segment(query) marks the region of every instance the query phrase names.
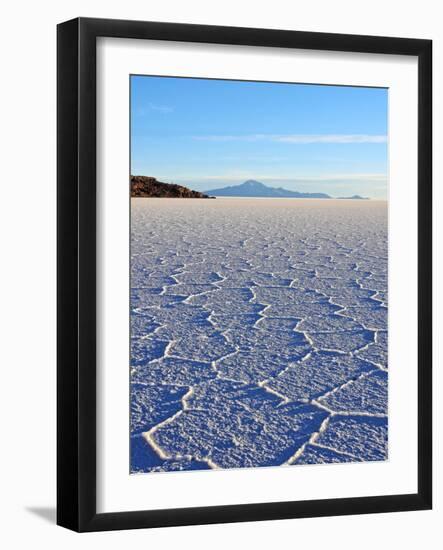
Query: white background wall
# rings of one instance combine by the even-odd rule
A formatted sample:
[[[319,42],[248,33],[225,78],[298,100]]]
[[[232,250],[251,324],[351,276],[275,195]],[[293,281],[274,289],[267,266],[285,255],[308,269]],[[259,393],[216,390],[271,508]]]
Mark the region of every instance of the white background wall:
[[[320,0],[315,1],[277,0],[261,3],[257,0],[226,0],[219,2],[204,0],[170,0],[166,2],[143,2],[132,0],[68,0],[57,2],[26,0],[2,5],[1,53],[2,81],[0,88],[1,174],[0,227],[2,263],[0,270],[1,375],[0,488],[1,522],[0,539],[9,550],[29,546],[52,548],[95,548],[98,543],[110,549],[131,545],[168,548],[266,548],[278,546],[338,549],[401,548],[425,546],[436,548],[442,543],[443,491],[438,465],[442,463],[441,438],[436,437],[443,411],[437,399],[442,389],[442,374],[435,372],[435,506],[433,512],[420,512],[167,529],[77,535],[54,525],[55,487],[55,127],[56,118],[55,99],[56,23],[78,16],[101,17],[292,29],[299,30],[429,38],[434,39],[434,173],[436,242],[443,229],[439,209],[443,206],[441,185],[443,166],[441,155],[443,148],[443,43],[442,14],[439,0],[390,1]],[[437,338],[442,329],[442,291],[434,288],[435,315],[434,332],[436,337],[434,367],[437,372],[442,356]],[[435,281],[441,274],[441,252],[436,260]]]

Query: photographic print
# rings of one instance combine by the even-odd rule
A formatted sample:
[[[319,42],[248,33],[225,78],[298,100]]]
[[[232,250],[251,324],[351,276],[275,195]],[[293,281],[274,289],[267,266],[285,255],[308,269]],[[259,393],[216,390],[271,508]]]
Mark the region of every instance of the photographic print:
[[[388,89],[380,88],[131,75],[131,126],[130,209],[131,214],[130,297],[131,344],[130,349],[130,472],[134,474],[217,469],[318,465],[388,460]]]
[[[57,26],[57,525],[81,532],[427,510],[432,506],[432,41],[424,39],[76,17]]]

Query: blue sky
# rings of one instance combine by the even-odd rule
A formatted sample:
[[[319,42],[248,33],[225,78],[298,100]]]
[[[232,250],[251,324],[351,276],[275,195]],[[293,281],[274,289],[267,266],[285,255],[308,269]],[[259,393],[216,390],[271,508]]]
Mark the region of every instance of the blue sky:
[[[131,76],[131,174],[154,176],[161,181],[179,183],[197,190],[207,190],[241,183],[248,179],[256,179],[270,186],[279,186],[298,191],[324,192],[334,196],[362,195],[374,198],[387,198],[387,111],[388,93],[387,89],[198,79],[140,76]]]

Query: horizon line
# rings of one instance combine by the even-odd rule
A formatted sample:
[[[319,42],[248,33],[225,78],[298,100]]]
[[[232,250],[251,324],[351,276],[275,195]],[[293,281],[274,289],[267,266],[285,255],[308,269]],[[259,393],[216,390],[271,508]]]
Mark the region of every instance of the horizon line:
[[[264,184],[264,183],[253,178],[247,178],[242,183],[231,185],[225,185],[222,187],[215,187],[211,189],[198,190],[209,195],[214,190],[220,190],[229,189],[233,187],[238,187],[247,182],[250,181],[256,182],[262,185],[268,189],[282,189],[286,191],[310,194],[322,193],[326,195],[331,199],[350,199],[353,197],[361,197],[366,200],[376,200],[387,201],[388,197],[383,198],[371,196],[362,196],[360,193],[351,191],[348,193],[344,192],[339,196],[334,196],[322,191],[299,191],[291,189],[286,189],[282,187],[276,187]],[[130,173],[130,178],[135,177],[141,177],[152,178],[167,185],[178,185],[184,187],[186,187],[191,190],[196,190],[190,188],[189,185],[194,185],[187,183],[185,184],[172,181],[161,181],[156,176],[141,174],[134,174]],[[231,197],[224,195],[217,198],[311,198],[309,197],[267,197],[255,196],[257,197],[249,196],[233,196]],[[313,179],[310,181],[324,181],[326,180],[319,180]],[[333,179],[328,178],[326,181],[334,181]],[[308,178],[304,178],[304,181],[308,180]],[[365,176],[370,176],[369,174],[365,174]],[[163,178],[167,180],[171,178]],[[219,178],[223,180],[227,178]],[[208,178],[200,178],[203,179],[210,179]]]

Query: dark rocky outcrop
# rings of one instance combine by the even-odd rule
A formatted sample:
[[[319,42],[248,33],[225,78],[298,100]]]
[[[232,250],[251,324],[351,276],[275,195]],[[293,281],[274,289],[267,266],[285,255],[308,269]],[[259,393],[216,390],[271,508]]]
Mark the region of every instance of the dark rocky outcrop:
[[[147,176],[137,176],[131,175],[131,197],[145,197],[168,198],[210,198],[209,196],[203,193],[189,189],[183,186],[175,184],[170,184],[158,181],[156,178]]]

